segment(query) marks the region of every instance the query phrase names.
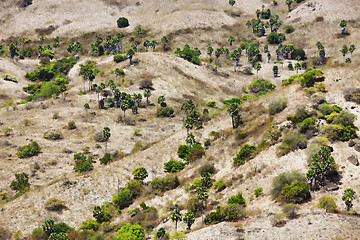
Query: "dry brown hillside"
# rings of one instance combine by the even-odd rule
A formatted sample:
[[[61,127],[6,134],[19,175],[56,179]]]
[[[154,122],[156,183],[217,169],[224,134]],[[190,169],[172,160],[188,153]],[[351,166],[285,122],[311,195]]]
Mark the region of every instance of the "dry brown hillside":
[[[178,223],[178,229],[184,239],[359,239],[360,227],[360,167],[347,160],[353,155],[359,158],[359,138],[348,141],[324,140],[325,135],[307,136],[307,148],[294,150],[283,156],[278,151],[286,132],[298,131],[298,127],[292,128],[288,115],[294,115],[298,106],[302,105],[315,112],[314,118],[321,118],[316,106],[316,98],[297,82],[287,86],[281,86],[282,81],[297,73],[288,69],[288,63],[297,64],[296,60],[283,59],[275,64],[277,44],[268,46],[272,56],[269,64],[262,47],[267,44],[266,37],[256,37],[244,23],[256,17],[255,11],[263,5],[279,15],[282,25],[277,32],[284,32],[284,25],[293,25],[294,32],[287,34],[283,44],[294,44],[295,48],[302,48],[306,51],[308,68],[313,68],[312,58],[318,55],[317,40],[325,46],[327,63],[316,67],[324,72],[324,93],[320,93],[329,104],[336,105],[356,116],[355,126],[360,128],[360,109],[358,103],[345,100],[344,91],[359,86],[360,45],[351,55],[351,63],[346,63],[340,51],[343,45],[358,44],[360,36],[360,1],[312,0],[293,5],[290,13],[282,0],[274,7],[271,0],[237,0],[232,10],[227,0],[170,0],[166,1],[154,0],[35,0],[28,7],[19,7],[21,1],[2,0],[0,4],[0,43],[4,48],[21,37],[29,39],[28,46],[52,44],[52,39],[58,36],[61,40],[53,61],[75,55],[65,51],[70,41],[81,41],[80,58],[65,76],[69,82],[65,93],[45,100],[24,102],[31,95],[22,89],[32,82],[24,76],[41,64],[35,53],[31,58],[10,58],[10,52],[0,56],[0,208],[0,239],[47,239],[32,235],[33,230],[41,226],[47,218],[57,222],[64,222],[77,230],[69,239],[111,239],[124,222],[134,221],[134,210],[142,201],[158,210],[157,223],[146,234],[147,239],[154,239],[157,230],[162,227],[171,235],[175,233],[174,223],[170,218],[169,206],[177,203],[184,216],[189,198],[196,197],[196,192],[187,190],[194,180],[200,177],[199,168],[206,163],[215,166],[215,173],[211,175],[213,182],[223,180],[227,187],[221,193],[210,187],[204,216],[227,202],[230,197],[241,192],[246,201],[246,217],[236,221],[209,225],[202,224],[201,213],[197,214],[191,231],[187,231],[185,222]],[[150,186],[128,207],[111,219],[112,230],[106,231],[104,224],[91,238],[81,234],[80,226],[84,220],[93,219],[93,208],[108,201],[133,178],[132,170],[143,165],[149,173],[143,184],[150,185],[154,177],[165,177],[164,163],[172,159],[182,162],[177,153],[179,145],[185,144],[187,133],[183,123],[185,115],[180,105],[189,99],[194,101],[204,123],[202,128],[189,130],[201,144],[210,139],[211,145],[200,159],[189,163],[177,175],[181,184],[176,188],[162,193],[152,192]],[[281,215],[283,204],[272,199],[272,181],[279,174],[296,170],[305,175],[309,167],[308,160],[309,149],[317,140],[331,146],[340,176],[336,184],[337,188],[330,190],[325,187],[317,191],[311,191],[311,199],[299,204],[298,216],[292,220]],[[243,122],[237,129],[233,128],[224,100],[249,94],[257,95],[247,87],[257,77],[257,73],[248,62],[244,50],[240,59],[238,71],[234,72],[234,61],[223,54],[219,59],[218,72],[214,71],[215,55],[210,62],[206,47],[235,49],[243,38],[255,38],[263,55],[258,77],[271,82],[276,88],[272,92],[244,101],[239,108]],[[98,109],[98,94],[94,91],[83,92],[84,82],[78,71],[87,60],[95,61],[99,71],[93,83],[98,85],[114,78],[118,90],[131,94],[145,92],[141,87],[145,79],[153,82],[149,107],[143,98],[138,114],[132,114],[130,109],[125,112],[129,123],[118,121],[125,113],[119,108]],[[129,65],[129,59],[115,64],[113,55],[91,56],[90,44],[95,42],[97,34],[105,38],[118,32],[123,32],[123,50],[130,48],[131,42],[137,40],[136,27],[141,27],[144,33],[139,36],[140,45],[133,58],[135,64]],[[94,156],[94,170],[84,173],[74,172],[74,153],[85,152]],[[174,54],[176,48],[183,48],[186,43],[201,50],[201,65],[195,65]],[[29,174],[30,189],[18,197],[10,187],[15,175],[23,172]],[[112,130],[106,149],[115,159],[105,166],[98,160],[104,156],[105,143],[96,141],[95,133],[102,131],[106,126]],[[244,144],[253,144],[259,147],[252,159],[248,159],[243,165],[235,165],[233,159]],[[16,155],[20,147],[35,141],[42,147],[39,155],[28,158],[20,158]],[[158,96],[165,96],[167,105],[174,108],[173,117],[157,118]],[[338,211],[328,212],[318,207],[319,200],[324,194],[335,198]],[[269,130],[288,125],[273,144],[260,146]],[[344,211],[343,191],[352,187],[357,194],[350,212]],[[279,98],[286,99],[287,105],[284,110],[274,115],[269,114],[268,104]],[[45,208],[45,202],[54,197],[63,200],[66,207],[60,211],[51,211]],[[159,43],[155,50],[144,51],[143,41],[155,39]],[[43,135],[49,131],[59,131],[63,136],[58,140],[46,140]],[[119,29],[116,24],[118,17],[127,17],[130,23],[129,28]],[[339,21],[347,19],[346,35],[341,35]],[[125,78],[117,77],[113,71],[117,68],[124,69]],[[160,38],[168,35],[169,42],[164,52]],[[282,216],[285,223],[274,226],[275,216]],[[258,197],[254,197],[254,188],[263,187],[263,193]],[[273,77],[273,64],[279,66],[279,77]],[[324,119],[317,119],[319,129],[328,124]],[[76,129],[67,129],[69,121],[75,121]],[[206,101],[216,101],[216,107],[207,106]],[[236,39],[231,47],[228,42],[229,35]],[[210,136],[213,131],[220,133],[218,137]],[[84,109],[84,103],[89,103],[90,109]],[[203,114],[204,107],[209,110],[209,114]],[[350,141],[356,143],[355,148],[349,145]],[[38,39],[41,35],[46,39],[42,42]],[[5,74],[15,77],[11,80]],[[298,74],[306,72],[302,68]]]

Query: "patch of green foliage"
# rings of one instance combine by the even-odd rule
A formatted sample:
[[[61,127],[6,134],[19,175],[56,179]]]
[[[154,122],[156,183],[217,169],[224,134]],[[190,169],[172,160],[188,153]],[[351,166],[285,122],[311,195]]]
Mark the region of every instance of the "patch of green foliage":
[[[166,176],[162,178],[158,177],[154,178],[151,182],[150,185],[153,191],[156,191],[163,192],[177,188],[180,184],[177,176],[175,175],[166,175]]]
[[[259,95],[257,96],[263,95],[274,90],[275,89],[275,85],[270,82],[271,81],[260,79],[254,79],[248,86],[249,90],[253,93]]]
[[[227,204],[235,204],[242,205],[244,208],[246,205],[245,198],[241,195],[243,194],[239,192],[237,195],[232,196],[228,199]]]
[[[167,107],[168,106],[164,107],[158,107],[156,111],[156,117],[171,117],[173,115],[174,111],[175,110],[171,107]]]
[[[252,154],[257,150],[257,147],[254,145],[245,144],[236,155],[233,159],[235,164],[241,164],[241,165],[245,163],[246,161],[246,160],[250,159]]]
[[[192,162],[202,157],[205,153],[205,151],[201,144],[195,144],[191,145],[180,145],[177,152],[179,157],[183,159],[184,161],[188,162]]]
[[[38,100],[45,99],[49,98],[54,95],[57,95],[61,92],[66,90],[66,85],[68,84],[68,80],[65,77],[70,69],[74,66],[77,60],[74,58],[61,58],[63,59],[53,62],[48,65],[42,65],[38,66],[36,70],[28,73],[24,76],[31,81],[36,82],[27,86],[23,88],[26,92],[30,93],[29,100]]]
[[[187,43],[182,50],[180,48],[177,52],[181,58],[182,58],[194,64],[199,65],[200,65],[201,61],[199,57],[201,54],[200,50],[197,48],[191,49],[189,45]]]
[[[310,198],[310,193],[309,191],[310,187],[305,176],[297,171],[292,171],[294,172],[289,172],[280,174],[273,179],[273,184],[272,195],[273,199],[281,202],[290,203],[300,203]]]
[[[74,159],[75,163],[74,170],[77,172],[82,173],[80,172],[85,172],[93,170],[92,160],[92,156],[90,154],[87,158],[83,153],[76,153],[78,154],[74,154]]]
[[[175,173],[182,170],[185,166],[186,164],[183,162],[177,161],[172,159],[169,161],[164,163],[164,168],[166,172]]]
[[[315,78],[323,75],[324,74],[321,70],[317,69],[307,69],[304,73],[300,74],[296,74],[291,76],[290,78],[282,80],[281,86],[286,86],[291,84],[294,82],[298,82],[304,87],[312,87],[315,83]]]
[[[33,141],[31,144],[25,145],[21,147],[19,152],[15,154],[20,158],[28,158],[37,155],[40,151],[41,149],[37,142]]]
[[[210,213],[205,216],[204,223],[208,225],[213,224],[214,224],[225,221],[233,221],[238,220],[245,217],[246,215],[245,209],[242,205],[236,204],[229,204],[222,207],[221,206],[217,206],[216,211]]]

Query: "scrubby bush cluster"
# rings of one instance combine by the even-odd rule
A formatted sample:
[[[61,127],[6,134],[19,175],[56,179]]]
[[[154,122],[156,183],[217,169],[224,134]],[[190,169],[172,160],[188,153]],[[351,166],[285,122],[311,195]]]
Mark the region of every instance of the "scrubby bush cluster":
[[[34,141],[30,143],[32,144],[25,145],[21,147],[19,152],[15,154],[20,158],[28,158],[37,155],[40,151],[41,149],[38,143]]]
[[[247,160],[251,158],[253,153],[257,150],[257,147],[254,145],[245,144],[236,155],[233,159],[235,164],[244,164]]]

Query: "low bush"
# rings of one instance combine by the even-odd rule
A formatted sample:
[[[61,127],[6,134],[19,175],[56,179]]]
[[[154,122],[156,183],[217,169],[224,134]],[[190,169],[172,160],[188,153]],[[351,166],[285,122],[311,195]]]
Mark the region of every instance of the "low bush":
[[[216,192],[219,192],[225,189],[226,188],[226,184],[225,184],[224,180],[221,179],[219,180],[215,182],[214,182],[212,187],[218,191]]]
[[[174,113],[174,109],[171,107],[158,107],[156,111],[156,117],[171,117]]]
[[[238,193],[237,195],[232,196],[228,199],[227,204],[235,204],[242,205],[244,208],[246,205],[246,203],[244,197],[243,198],[242,193]]]
[[[254,195],[257,197],[262,194],[263,190],[260,186],[258,189],[257,187],[254,191]]]
[[[299,126],[300,126],[299,131],[301,133],[306,133],[308,131],[314,131],[316,130],[315,126],[315,122],[314,118],[307,118],[305,119],[301,122]]]
[[[99,158],[100,163],[106,165],[110,162],[112,161],[112,159],[110,153],[105,153],[105,154],[100,160]]]
[[[94,140],[97,142],[105,142],[106,140],[106,139],[103,134],[102,130],[97,132],[94,134]]]
[[[285,35],[281,33],[279,34],[275,32],[271,32],[267,37],[267,41],[271,44],[278,44],[285,40]]]
[[[204,223],[208,225],[213,224],[215,224],[224,221],[235,221],[245,217],[246,215],[245,209],[242,205],[236,204],[229,204],[222,207],[221,206],[217,206],[216,211],[210,213],[205,216]]]
[[[134,199],[141,195],[141,193],[145,190],[145,186],[144,185],[141,181],[135,179],[131,179],[127,184],[125,188],[126,190],[127,188],[130,192],[132,199]]]
[[[150,184],[151,187],[153,191],[156,191],[163,192],[177,188],[180,184],[177,176],[175,175],[166,175],[165,177],[161,178],[157,177],[152,180]]]
[[[233,159],[235,164],[241,164],[241,165],[245,163],[246,161],[246,160],[250,159],[252,154],[257,150],[257,147],[254,145],[245,144],[236,155]]]
[[[16,174],[15,175],[16,180],[12,181],[10,185],[10,188],[18,192],[23,192],[29,189],[30,187],[29,179],[29,175],[23,172],[24,173]]]
[[[182,162],[176,161],[172,159],[169,161],[164,163],[164,168],[166,172],[175,173],[182,170],[182,168],[183,170],[186,164]]]
[[[192,211],[195,215],[198,212],[200,212],[202,208],[202,201],[200,200],[196,197],[190,197],[188,201],[185,208],[187,209],[185,210]]]
[[[180,145],[177,152],[179,157],[183,159],[183,160],[187,162],[191,162],[196,161],[196,160],[201,158],[204,154],[205,156],[205,151],[203,147],[199,144],[193,144],[192,146],[188,145]]]
[[[216,139],[220,137],[220,133],[216,131],[212,131],[209,133],[209,136],[215,137],[213,138]]]
[[[33,156],[38,155],[41,149],[38,143],[34,141],[30,143],[32,144],[22,146],[20,149],[21,150],[17,153],[15,154],[20,158],[28,158]]]
[[[294,28],[292,25],[286,25],[283,27],[286,34],[287,32],[288,34],[294,32],[295,29]]]
[[[273,227],[281,227],[285,225],[286,223],[286,218],[285,220],[286,215],[283,213],[277,213],[279,214],[275,214],[275,216],[271,219],[271,223]]]
[[[75,125],[75,121],[70,121],[67,126],[66,128],[69,130],[72,130],[77,128],[76,123]]]
[[[287,100],[285,99],[278,99],[274,100],[270,103],[268,107],[268,112],[269,110],[270,115],[275,115],[275,114],[280,112],[286,108],[287,104]]]
[[[324,116],[329,115],[334,111],[331,105],[330,105],[326,103],[321,103],[323,104],[320,104],[318,108],[319,110]]]
[[[92,160],[93,158],[90,154],[87,158],[83,153],[76,153],[78,154],[74,154],[74,158],[75,164],[74,169],[75,171],[80,173],[89,171],[93,170]]]
[[[301,48],[296,48],[291,54],[291,59],[295,60],[299,60],[297,59],[300,58],[300,60],[304,60],[306,59],[306,55],[304,50]]]
[[[257,94],[258,95],[263,95],[269,92],[274,90],[276,86],[267,80],[259,79],[254,79],[248,86],[249,90],[253,93]]]
[[[307,200],[311,197],[309,191],[310,187],[305,176],[297,171],[283,173],[277,176],[273,180],[273,188],[271,193],[274,200],[281,202],[290,203],[300,203]]]
[[[245,101],[256,98],[257,97],[251,94],[245,94],[241,96],[241,98],[244,102]]]
[[[296,132],[291,132],[287,134],[284,135],[282,143],[278,148],[278,155],[281,156],[285,155],[290,152],[298,149],[301,148],[301,149],[306,148],[307,145],[306,140],[306,136],[300,133]]]
[[[345,128],[345,126],[334,124],[332,124],[328,126],[323,126],[321,133],[325,135],[328,138],[333,141],[337,141],[338,140],[343,141],[347,141],[356,137],[357,137],[356,130],[357,132],[358,128],[354,126],[355,127],[347,126]]]
[[[92,219],[90,219],[87,221],[82,222],[82,223],[79,229],[82,230],[91,230],[96,231],[99,227],[98,223],[94,220]]]
[[[47,210],[54,211],[58,211],[64,208],[66,208],[65,201],[61,200],[62,199],[58,199],[54,197],[49,199],[45,202],[45,207]]]
[[[211,101],[206,101],[206,103],[205,104],[210,107],[216,107],[216,102],[213,100],[209,100]]]
[[[131,205],[132,203],[132,196],[129,189],[123,189],[125,190],[121,190],[118,194],[113,195],[112,200],[112,201],[120,210],[125,208]]]
[[[321,208],[326,209],[326,212],[330,211],[328,210],[333,210],[337,209],[336,200],[336,198],[331,197],[327,195],[325,195],[319,198],[319,202],[318,206]]]
[[[215,173],[215,167],[213,165],[209,164],[205,164],[201,166],[199,170],[201,176],[205,176],[207,174],[211,174]]]
[[[54,130],[49,130],[51,131],[46,131],[48,132],[44,133],[44,138],[50,140],[58,140],[63,138],[62,134],[61,133],[61,132]]]

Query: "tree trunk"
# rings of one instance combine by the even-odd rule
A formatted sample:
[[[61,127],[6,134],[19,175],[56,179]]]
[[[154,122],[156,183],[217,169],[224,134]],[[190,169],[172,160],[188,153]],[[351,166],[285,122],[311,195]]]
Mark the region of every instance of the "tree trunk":
[[[234,116],[235,115],[231,115],[232,119],[232,123],[233,129],[235,129]]]
[[[202,223],[204,224],[203,211],[203,199],[202,201],[202,207],[201,211],[202,219]]]
[[[107,141],[105,141],[105,155],[107,152]]]
[[[86,91],[85,87],[86,83],[86,80],[84,78],[84,93]]]

